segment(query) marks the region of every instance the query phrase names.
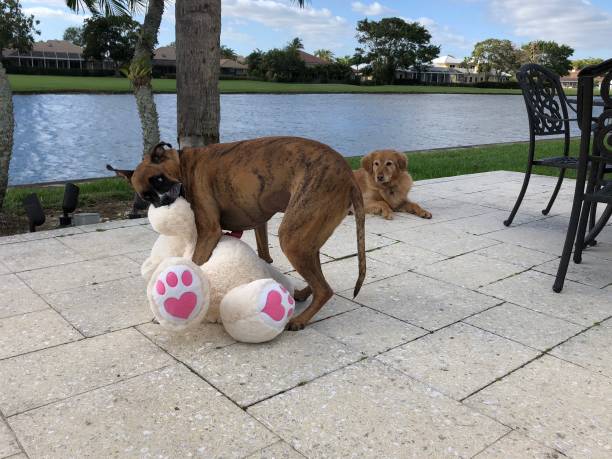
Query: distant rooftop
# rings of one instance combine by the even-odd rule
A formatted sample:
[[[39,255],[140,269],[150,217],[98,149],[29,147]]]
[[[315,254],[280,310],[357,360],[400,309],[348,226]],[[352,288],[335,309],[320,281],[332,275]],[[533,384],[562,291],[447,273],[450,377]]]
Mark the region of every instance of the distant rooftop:
[[[463,62],[462,60],[458,59],[451,55],[446,55],[444,56],[440,56],[434,59],[433,59],[432,63],[434,66],[437,65],[455,65],[459,64]]]

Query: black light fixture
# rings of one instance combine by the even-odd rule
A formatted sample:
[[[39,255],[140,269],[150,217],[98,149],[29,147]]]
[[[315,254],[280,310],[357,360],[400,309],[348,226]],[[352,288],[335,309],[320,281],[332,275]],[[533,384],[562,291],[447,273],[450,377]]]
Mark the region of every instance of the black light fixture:
[[[69,215],[74,212],[78,205],[78,199],[80,190],[78,186],[77,186],[72,183],[66,183],[65,188],[63,202],[62,206],[63,214],[59,219],[60,226],[68,226],[72,224],[72,217]]]
[[[36,227],[45,223],[45,214],[43,208],[37,195],[34,193],[29,195],[24,199],[23,204],[29,223],[29,228],[30,232],[36,232]]]

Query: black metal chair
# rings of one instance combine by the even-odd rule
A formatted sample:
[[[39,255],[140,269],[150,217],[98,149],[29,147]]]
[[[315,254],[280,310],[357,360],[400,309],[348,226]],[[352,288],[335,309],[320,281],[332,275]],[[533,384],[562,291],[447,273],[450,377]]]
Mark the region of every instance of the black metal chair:
[[[522,91],[528,115],[530,133],[528,163],[522,187],[516,202],[507,220],[503,221],[505,226],[510,226],[521,204],[529,184],[533,166],[536,165],[556,168],[560,169],[558,180],[548,204],[542,212],[545,216],[550,212],[560,189],[567,169],[578,169],[578,159],[569,155],[570,143],[570,121],[577,121],[569,118],[567,106],[575,113],[576,110],[567,98],[560,83],[559,76],[542,66],[535,64],[527,64],[522,66],[517,74],[517,79]],[[535,159],[536,136],[564,135],[563,156]]]
[[[610,95],[610,86],[612,79],[612,58],[598,65],[584,68],[579,74],[577,111],[580,127],[590,127],[595,123],[593,129],[581,129],[580,153],[578,163],[576,185],[572,210],[564,247],[553,289],[556,292],[560,292],[563,287],[572,251],[574,245],[574,263],[581,263],[583,250],[592,243],[605,226],[612,215],[612,181],[604,179],[604,174],[612,164],[612,99]],[[599,117],[593,116],[593,89],[596,77],[603,77],[600,93],[604,109]],[[589,220],[594,221],[597,202],[608,204],[599,220],[593,224],[588,236],[586,233]]]

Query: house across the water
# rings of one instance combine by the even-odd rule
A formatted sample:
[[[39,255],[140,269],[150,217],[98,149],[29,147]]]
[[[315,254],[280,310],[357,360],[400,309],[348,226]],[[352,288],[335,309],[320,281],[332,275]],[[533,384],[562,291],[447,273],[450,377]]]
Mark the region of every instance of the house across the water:
[[[503,72],[499,74],[492,70],[487,76],[487,72],[479,72],[478,67],[470,64],[464,65],[464,61],[456,58],[451,55],[437,57],[429,64],[420,69],[413,67],[406,69],[400,69],[396,70],[396,80],[400,81],[417,81],[424,84],[471,84],[488,81],[493,82],[500,82],[509,81],[510,75]]]

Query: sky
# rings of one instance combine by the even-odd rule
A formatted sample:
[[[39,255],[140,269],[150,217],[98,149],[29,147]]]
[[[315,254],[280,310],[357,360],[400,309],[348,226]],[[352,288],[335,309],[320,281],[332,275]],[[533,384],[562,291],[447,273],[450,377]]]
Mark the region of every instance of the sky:
[[[397,16],[409,21],[417,21],[426,26],[432,35],[432,43],[441,46],[441,55],[449,54],[459,58],[469,55],[475,43],[486,38],[506,38],[519,45],[535,39],[552,40],[572,46],[575,50],[574,58],[595,57],[612,58],[612,0],[378,0],[307,0],[307,7],[301,10],[293,0],[222,0],[222,44],[232,48],[242,55],[248,55],[255,47],[263,50],[283,46],[294,37],[301,36],[306,50],[312,52],[317,49],[330,49],[338,56],[353,54],[356,46],[355,29],[357,21],[365,18],[377,20],[383,17]],[[61,38],[66,27],[82,25],[84,17],[66,10],[64,0],[22,0],[23,10],[40,20],[41,40]],[[174,2],[168,2],[160,30],[159,44],[164,45],[174,41]]]

